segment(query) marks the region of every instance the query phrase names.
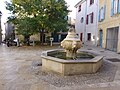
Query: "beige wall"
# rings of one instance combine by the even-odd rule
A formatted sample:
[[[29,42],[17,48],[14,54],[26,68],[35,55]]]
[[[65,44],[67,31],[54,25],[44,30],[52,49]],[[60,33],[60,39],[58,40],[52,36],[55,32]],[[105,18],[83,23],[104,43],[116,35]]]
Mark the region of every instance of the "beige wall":
[[[98,32],[99,34],[99,30],[102,29],[103,31],[103,42],[102,45],[104,49],[106,46],[106,34],[107,28],[110,28],[120,26],[120,14],[117,14],[111,17],[111,0],[106,0],[106,5],[105,3],[106,7],[105,18],[102,22],[99,22],[98,27]],[[102,8],[100,7],[104,6],[105,0],[99,0],[99,7]],[[117,52],[120,52],[120,40],[118,42],[118,48]],[[120,33],[120,29],[119,27],[119,31]],[[120,38],[120,36],[118,37]],[[119,33],[119,35],[120,35],[120,34]],[[98,36],[99,36],[99,35],[98,34]]]
[[[34,40],[33,39],[36,41],[40,41],[40,34],[37,34],[30,36],[30,40]],[[23,42],[24,38],[23,35],[16,35],[16,38],[19,38],[21,42],[21,39]]]
[[[30,35],[30,40],[40,41],[40,34],[39,33],[31,36]]]
[[[30,40],[39,41],[40,41],[40,33],[30,36]],[[23,35],[16,35],[16,38],[19,38],[21,42],[22,41],[24,40],[24,39]],[[46,36],[51,36],[51,33],[45,33],[46,35],[44,36],[48,37]]]

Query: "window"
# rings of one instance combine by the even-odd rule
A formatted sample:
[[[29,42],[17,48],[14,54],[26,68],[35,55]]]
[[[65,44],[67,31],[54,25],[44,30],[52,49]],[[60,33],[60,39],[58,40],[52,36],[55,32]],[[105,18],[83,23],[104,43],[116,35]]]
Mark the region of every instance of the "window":
[[[104,6],[100,8],[99,13],[99,18],[98,16],[99,21],[103,21],[105,18],[105,10],[106,6],[104,4]]]
[[[100,20],[103,20],[103,12],[104,14],[103,6],[100,10]]]
[[[78,12],[82,11],[81,10],[81,4],[78,9]]]
[[[86,24],[88,24],[88,21],[89,17],[88,19],[89,15],[87,15],[86,20]]]
[[[113,16],[115,14],[120,13],[120,0],[111,0],[111,16]]]
[[[86,20],[86,24],[91,23],[93,23],[94,17],[94,13],[93,12],[91,13],[88,15],[87,14]]]
[[[94,0],[90,0],[90,4],[91,6],[94,2]]]
[[[81,21],[82,24],[84,20],[82,16]]]
[[[83,34],[83,33],[80,33],[80,39],[82,42]]]
[[[93,23],[93,11],[91,14],[91,23]]]
[[[117,14],[118,8],[118,0],[114,0],[114,14]]]

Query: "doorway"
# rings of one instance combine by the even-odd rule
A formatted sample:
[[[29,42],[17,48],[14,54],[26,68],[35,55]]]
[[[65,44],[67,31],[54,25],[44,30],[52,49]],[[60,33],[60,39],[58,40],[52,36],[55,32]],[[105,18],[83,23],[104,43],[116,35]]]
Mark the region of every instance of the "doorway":
[[[102,43],[103,39],[102,41],[103,37],[103,32],[104,31],[100,30],[100,32],[99,36],[100,34],[99,39],[100,47],[102,47]]]
[[[107,31],[106,46],[106,49],[114,51],[117,51],[118,39],[118,37],[119,27],[116,27],[112,28],[108,28]]]
[[[87,36],[87,40],[90,41],[91,41],[91,33],[88,33]]]

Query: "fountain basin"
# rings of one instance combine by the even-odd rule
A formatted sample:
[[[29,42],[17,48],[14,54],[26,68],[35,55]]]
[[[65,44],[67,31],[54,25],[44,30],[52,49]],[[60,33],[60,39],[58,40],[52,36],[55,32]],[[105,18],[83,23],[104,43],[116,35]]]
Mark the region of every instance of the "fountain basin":
[[[83,60],[85,59],[75,60],[66,60],[55,57],[50,56],[49,53],[53,53],[57,51],[55,50],[47,50],[49,51],[44,51],[41,56],[42,60],[42,69],[45,71],[52,71],[58,73],[62,75],[72,75],[83,74],[87,74],[94,73],[98,71],[102,64],[102,62],[103,56],[95,55],[94,56],[92,59],[87,59]]]

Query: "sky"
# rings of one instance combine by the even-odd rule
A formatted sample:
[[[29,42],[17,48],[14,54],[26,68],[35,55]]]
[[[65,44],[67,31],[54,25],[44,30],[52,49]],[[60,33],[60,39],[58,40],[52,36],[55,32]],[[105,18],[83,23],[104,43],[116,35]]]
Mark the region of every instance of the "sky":
[[[73,11],[70,13],[70,16],[75,19],[76,15],[76,8],[74,6],[81,0],[65,0],[69,6],[69,9]]]
[[[7,18],[9,15],[9,11],[7,11],[5,7],[5,3],[3,2],[8,1],[9,2],[11,0],[0,0],[0,10],[2,13],[1,23],[2,25],[2,30],[4,31],[4,23],[6,22]],[[4,33],[5,32],[3,32],[3,33]]]
[[[4,31],[4,23],[6,22],[7,18],[9,15],[9,11],[7,11],[5,7],[5,3],[3,2],[8,1],[9,2],[11,0],[0,0],[0,10],[2,13],[2,21],[1,19],[2,24],[2,28]],[[76,5],[74,4],[76,4],[81,0],[65,0],[67,3],[69,7],[69,10],[73,10],[72,11],[69,16],[75,19],[76,10],[74,6]]]

